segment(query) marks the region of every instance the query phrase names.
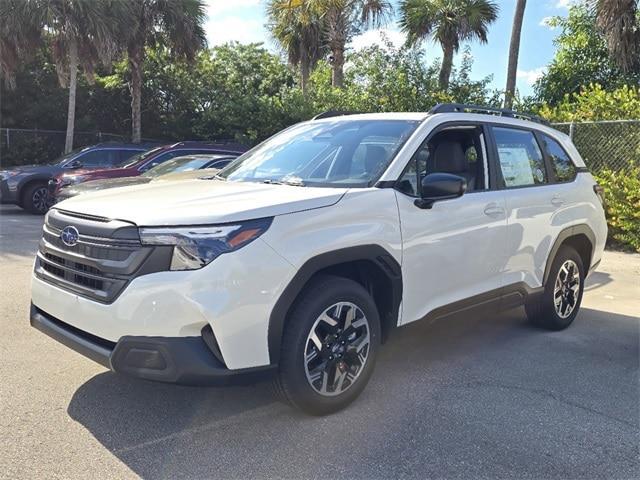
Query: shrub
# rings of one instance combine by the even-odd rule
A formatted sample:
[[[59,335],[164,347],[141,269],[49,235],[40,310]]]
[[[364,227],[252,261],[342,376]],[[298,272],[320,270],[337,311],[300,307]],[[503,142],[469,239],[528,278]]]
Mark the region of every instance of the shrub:
[[[605,188],[605,203],[607,219],[609,230],[609,241],[640,253],[640,168],[633,168],[627,171],[620,171],[604,170],[599,172],[596,177],[599,184]]]

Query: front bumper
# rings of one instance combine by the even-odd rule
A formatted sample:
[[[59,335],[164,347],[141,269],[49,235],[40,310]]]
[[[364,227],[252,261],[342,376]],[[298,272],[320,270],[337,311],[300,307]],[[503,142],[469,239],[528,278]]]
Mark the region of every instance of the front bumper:
[[[116,342],[111,342],[82,331],[49,315],[32,304],[30,314],[30,325],[75,351],[113,371],[148,380],[185,385],[228,385],[253,383],[271,378],[278,366],[273,365],[235,370],[230,370],[221,362],[202,336],[184,337],[160,337],[124,336]]]
[[[15,189],[10,188],[9,183],[6,179],[0,179],[0,204],[17,204],[17,197]]]

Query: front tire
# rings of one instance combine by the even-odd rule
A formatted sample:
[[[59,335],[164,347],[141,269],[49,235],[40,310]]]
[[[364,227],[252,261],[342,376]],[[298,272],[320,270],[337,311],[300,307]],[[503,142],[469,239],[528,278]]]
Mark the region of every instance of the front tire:
[[[376,306],[370,295],[360,284],[346,278],[324,275],[315,279],[304,289],[289,314],[283,338],[279,371],[275,381],[275,389],[282,400],[307,413],[314,415],[325,415],[342,409],[355,400],[365,387],[373,371],[380,343],[380,321]]]
[[[543,294],[534,300],[529,302],[525,306],[528,318],[536,326],[550,330],[561,330],[567,328],[574,320],[578,313],[583,295],[585,274],[582,259],[575,249],[568,246],[560,246],[552,264]]]
[[[21,202],[21,206],[30,213],[38,215],[42,215],[46,213],[50,206],[47,185],[43,183],[37,183],[26,186],[23,196],[23,201]]]

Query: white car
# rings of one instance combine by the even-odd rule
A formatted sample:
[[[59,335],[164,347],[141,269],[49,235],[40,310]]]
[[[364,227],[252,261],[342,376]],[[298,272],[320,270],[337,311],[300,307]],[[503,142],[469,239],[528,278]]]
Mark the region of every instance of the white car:
[[[146,379],[183,384],[227,384],[272,378],[282,399],[307,412],[321,415],[343,408],[359,395],[371,376],[380,348],[394,328],[422,319],[436,319],[479,308],[491,312],[524,304],[531,322],[554,331],[569,327],[579,311],[586,276],[600,263],[607,232],[600,190],[567,136],[539,122],[508,111],[444,104],[427,113],[329,114],[290,127],[241,156],[213,178],[147,184],[87,194],[57,204],[47,215],[33,275],[31,325],[113,371]]]

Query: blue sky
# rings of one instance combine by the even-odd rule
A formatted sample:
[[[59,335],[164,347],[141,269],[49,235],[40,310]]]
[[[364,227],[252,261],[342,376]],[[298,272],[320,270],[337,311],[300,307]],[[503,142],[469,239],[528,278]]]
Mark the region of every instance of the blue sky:
[[[526,8],[521,40],[520,58],[518,68],[517,88],[522,95],[532,94],[532,85],[552,58],[554,53],[553,37],[558,33],[546,25],[546,19],[552,16],[566,16],[569,5],[576,0],[528,0]],[[267,48],[276,52],[277,48],[271,39],[265,27],[266,20],[264,0],[207,0],[207,11],[208,19],[205,27],[210,47],[231,41],[238,41],[242,43],[263,42]],[[490,27],[488,44],[470,43],[472,54],[474,58],[473,77],[478,78],[493,75],[493,87],[503,89],[505,84],[508,48],[515,5],[515,0],[498,0],[500,11],[498,20]],[[380,41],[381,31],[369,31],[354,39],[350,48],[360,48]],[[395,44],[399,46],[403,43],[404,37],[393,20],[383,30],[385,35]],[[428,61],[441,55],[440,47],[432,43],[425,43]]]

